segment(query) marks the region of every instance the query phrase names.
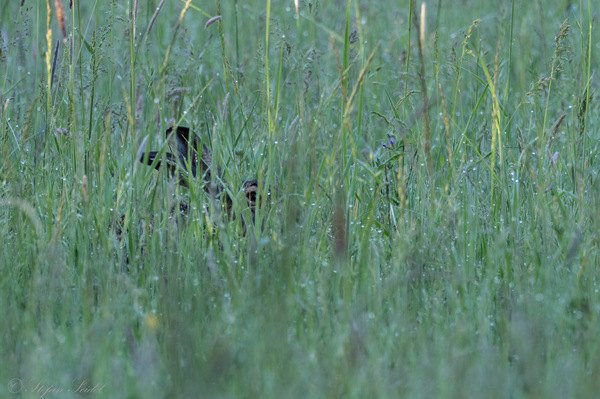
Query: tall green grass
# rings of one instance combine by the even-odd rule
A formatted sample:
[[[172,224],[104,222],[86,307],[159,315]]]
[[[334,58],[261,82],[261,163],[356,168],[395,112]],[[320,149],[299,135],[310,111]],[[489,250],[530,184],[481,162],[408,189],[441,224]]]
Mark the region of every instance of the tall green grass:
[[[97,397],[544,397],[593,397],[599,389],[600,337],[598,280],[600,215],[598,173],[597,78],[599,36],[591,2],[537,2],[526,7],[512,2],[442,2],[422,3],[368,2],[292,2],[83,2],[65,3],[66,38],[60,30],[54,2],[29,2],[11,2],[0,13],[0,306],[2,310],[0,386],[1,397],[77,397],[79,384]],[[190,126],[210,149],[234,204],[234,220],[196,184],[187,189],[137,160],[138,145],[147,137],[149,148],[164,148],[164,130],[173,124]],[[239,187],[247,179],[257,178],[264,194],[254,224]],[[188,215],[170,212],[182,201],[191,207]],[[219,14],[221,19],[205,27],[207,20]]]

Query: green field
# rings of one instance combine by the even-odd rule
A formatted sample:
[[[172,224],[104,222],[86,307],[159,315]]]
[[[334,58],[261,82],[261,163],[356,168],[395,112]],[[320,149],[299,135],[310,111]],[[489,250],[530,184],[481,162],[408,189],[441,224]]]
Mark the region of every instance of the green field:
[[[598,8],[589,0],[508,1],[438,0],[426,3],[397,2],[300,0],[297,10],[293,1],[142,1],[61,1],[57,1],[10,0],[0,12],[0,398],[548,398],[600,398],[600,140]],[[183,188],[163,168],[158,171],[139,162],[137,152],[144,139],[154,149],[164,149],[164,130],[173,125],[190,126],[212,153],[213,183],[223,185],[233,200],[233,217],[205,190],[202,178]],[[260,202],[254,224],[240,187],[248,179],[258,179]],[[169,211],[186,203],[189,213]]]

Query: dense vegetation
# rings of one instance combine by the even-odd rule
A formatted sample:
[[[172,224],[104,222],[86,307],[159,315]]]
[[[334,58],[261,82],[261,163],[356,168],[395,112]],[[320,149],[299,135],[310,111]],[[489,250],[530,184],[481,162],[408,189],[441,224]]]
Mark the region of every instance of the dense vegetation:
[[[600,33],[591,1],[495,2],[468,0],[422,3],[300,1],[203,2],[150,1],[53,2],[11,1],[0,12],[0,310],[0,392],[2,397],[79,397],[78,386],[97,398],[256,397],[564,398],[597,396],[600,391],[600,308],[599,279],[600,185],[598,79]],[[164,149],[164,131],[171,125],[190,126],[210,149],[215,175],[233,198],[233,219],[204,191],[202,178],[187,187],[137,160],[140,143]],[[240,190],[243,181],[255,178],[262,193],[254,224]],[[171,212],[186,203],[188,213]]]

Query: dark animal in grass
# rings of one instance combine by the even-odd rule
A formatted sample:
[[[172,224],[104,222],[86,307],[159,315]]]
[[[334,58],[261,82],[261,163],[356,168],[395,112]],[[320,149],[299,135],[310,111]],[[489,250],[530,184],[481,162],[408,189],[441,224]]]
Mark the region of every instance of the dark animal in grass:
[[[175,129],[171,127],[166,130],[166,134],[168,150],[164,150],[164,165],[161,151],[146,151],[146,142],[143,142],[138,152],[138,158],[140,162],[152,166],[158,170],[165,165],[170,177],[178,176],[179,184],[188,188],[195,178],[202,177],[204,184],[204,188],[211,198],[217,199],[224,205],[228,218],[232,218],[233,201],[225,189],[225,183],[223,179],[220,167],[212,168],[212,156],[207,146],[201,143],[199,137],[187,127],[179,126]],[[244,192],[247,204],[251,211],[253,221],[257,204],[258,184],[257,180],[248,180],[243,183],[241,188]],[[188,213],[187,204],[181,204],[181,213]],[[216,174],[215,179],[212,178],[211,172]]]
[[[204,189],[212,200],[223,205],[225,212],[224,218],[231,221],[235,218],[232,211],[233,201],[226,190],[220,167],[216,166],[211,169],[212,159],[210,151],[206,145],[201,145],[200,139],[187,127],[180,126],[175,129],[171,127],[165,132],[167,140],[166,147],[159,151],[146,151],[146,139],[141,145],[137,154],[138,160],[142,163],[152,166],[158,170],[163,166],[167,168],[168,175],[172,178],[178,175],[178,183],[185,187],[190,187],[196,177],[202,176]],[[246,202],[251,213],[250,222],[254,222],[256,207],[260,204],[260,199],[257,180],[248,180],[243,183],[241,188],[244,192]],[[121,243],[125,230],[125,214],[121,216],[115,223],[115,229],[117,240]],[[140,221],[140,234],[154,230],[154,221],[151,217],[149,222]],[[189,205],[181,201],[179,205],[179,213],[185,216],[189,214]],[[246,224],[242,217],[242,224],[243,234],[246,235]],[[212,178],[211,172],[216,174],[215,179]],[[169,213],[175,214],[175,207]]]

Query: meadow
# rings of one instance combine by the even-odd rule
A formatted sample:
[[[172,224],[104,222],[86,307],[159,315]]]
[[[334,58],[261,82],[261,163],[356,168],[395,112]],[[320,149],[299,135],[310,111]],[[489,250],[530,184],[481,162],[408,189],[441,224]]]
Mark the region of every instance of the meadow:
[[[507,1],[338,1],[118,1],[9,1],[0,12],[0,355],[0,398],[337,398],[590,398],[600,396],[600,161],[599,52],[598,11],[589,0]],[[187,187],[139,161],[138,150],[144,140],[153,148],[165,148],[165,130],[173,125],[190,127],[210,150],[214,167],[233,202],[233,218],[203,188],[202,178]],[[239,187],[248,179],[257,179],[261,202],[253,222]],[[183,202],[188,213],[170,212]]]

